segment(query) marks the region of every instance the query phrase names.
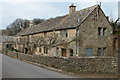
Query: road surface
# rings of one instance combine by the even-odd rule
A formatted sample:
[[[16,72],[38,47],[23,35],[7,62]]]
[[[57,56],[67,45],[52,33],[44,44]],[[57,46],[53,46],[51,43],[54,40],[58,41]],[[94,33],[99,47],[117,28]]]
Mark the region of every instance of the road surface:
[[[40,67],[30,64],[17,60],[4,55],[2,55],[2,77],[5,78],[73,78],[73,76],[68,75],[56,72],[46,69]]]

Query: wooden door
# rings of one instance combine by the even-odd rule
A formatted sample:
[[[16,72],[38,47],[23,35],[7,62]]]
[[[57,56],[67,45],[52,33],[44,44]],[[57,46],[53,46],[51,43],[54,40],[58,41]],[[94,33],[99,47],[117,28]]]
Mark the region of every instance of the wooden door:
[[[60,56],[66,57],[66,49],[62,48],[61,52],[62,50],[62,55]]]

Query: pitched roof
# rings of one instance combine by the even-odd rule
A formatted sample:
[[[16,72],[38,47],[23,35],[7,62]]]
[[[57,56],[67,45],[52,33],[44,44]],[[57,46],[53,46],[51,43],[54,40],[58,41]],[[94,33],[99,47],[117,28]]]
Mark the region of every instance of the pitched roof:
[[[0,42],[13,42],[15,40],[13,38],[15,37],[12,36],[0,36]]]
[[[15,36],[22,35],[26,35],[38,33],[52,30],[62,29],[69,28],[73,28],[77,26],[77,25],[82,23],[89,15],[97,6],[98,5],[94,5],[94,6],[83,9],[75,12],[71,14],[67,14],[67,15],[54,18],[47,20],[39,24],[32,27],[27,28],[22,31]]]

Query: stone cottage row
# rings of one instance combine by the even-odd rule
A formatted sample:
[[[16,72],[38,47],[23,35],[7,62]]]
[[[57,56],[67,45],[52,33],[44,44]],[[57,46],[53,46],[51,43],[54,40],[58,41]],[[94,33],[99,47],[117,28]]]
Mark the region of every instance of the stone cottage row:
[[[71,4],[69,7],[69,14],[62,16],[50,19],[43,22],[37,25],[27,28],[16,35],[14,39],[15,40],[14,47],[14,48],[23,53],[28,54],[44,55],[49,56],[58,56],[67,57],[86,56],[114,56],[115,54],[113,51],[113,47],[112,28],[107,18],[99,5],[95,5],[78,11],[76,11],[76,6],[73,5],[75,4]]]

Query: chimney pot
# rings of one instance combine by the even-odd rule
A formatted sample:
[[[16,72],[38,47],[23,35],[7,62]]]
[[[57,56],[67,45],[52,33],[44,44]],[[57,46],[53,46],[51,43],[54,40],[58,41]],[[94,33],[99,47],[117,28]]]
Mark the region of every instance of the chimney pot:
[[[76,6],[74,6],[73,2],[69,7],[69,12],[70,14],[75,12],[76,10]]]

